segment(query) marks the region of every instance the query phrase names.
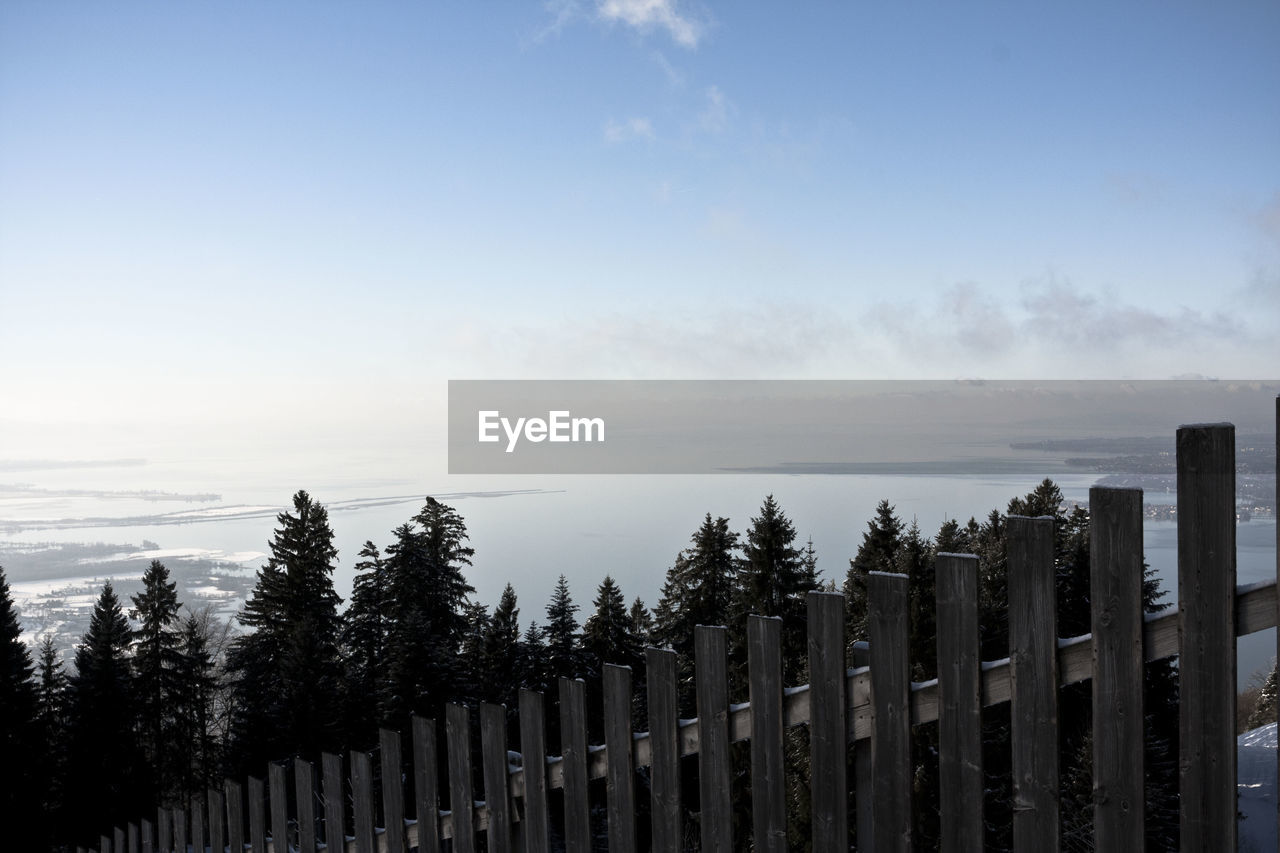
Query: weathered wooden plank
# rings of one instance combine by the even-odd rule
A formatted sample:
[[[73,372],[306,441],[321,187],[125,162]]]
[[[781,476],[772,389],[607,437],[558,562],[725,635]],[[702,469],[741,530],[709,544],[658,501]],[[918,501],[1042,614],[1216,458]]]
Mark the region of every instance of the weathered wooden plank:
[[[872,826],[877,851],[909,851],[911,847],[911,779],[909,699],[910,685],[907,653],[909,624],[908,611],[908,579],[906,575],[872,572],[868,575],[868,592],[873,730],[871,755],[874,778]]]
[[[1059,845],[1058,754],[1056,589],[1054,558],[1054,520],[1050,517],[1031,518],[1011,515],[1007,522],[1011,712],[1011,731],[1014,795],[1013,834],[1015,851],[1057,850]]]
[[[836,592],[809,592],[807,600],[809,687],[811,820],[812,850],[816,853],[831,853],[848,850],[847,775],[847,750],[844,689],[846,670],[845,654],[844,595]]]
[[[446,707],[446,732],[453,840],[454,853],[475,853],[474,822],[474,800],[470,751],[470,717],[467,707],[450,703]]]
[[[941,824],[940,842],[943,853],[959,853],[983,849],[983,791],[978,594],[978,559],[972,555],[941,553],[936,559],[937,636],[940,812]]]
[[[154,825],[149,819],[143,818],[140,822],[140,831],[141,835],[140,844],[141,853],[155,853],[155,842]]]
[[[1177,432],[1178,604],[1181,630],[1180,683],[1180,838],[1182,851],[1236,850],[1236,763],[1235,733],[1236,665],[1235,601],[1236,567],[1235,458],[1234,427],[1228,424],[1181,426]]]
[[[271,835],[271,842],[273,853],[287,853],[289,847],[288,837],[287,770],[285,764],[273,762],[268,765],[269,807]]]
[[[645,652],[648,699],[648,712],[651,773],[651,828],[653,849],[659,851],[680,850],[682,841],[682,822],[680,792],[679,744],[677,734],[678,719],[677,660],[675,652],[668,649],[647,648]]]
[[[103,853],[111,853],[112,849],[112,839],[105,835],[100,835],[99,844],[99,850]]]
[[[415,810],[418,847],[421,853],[439,853],[439,820],[437,768],[436,725],[434,720],[414,715],[412,721],[414,778],[415,782]]]
[[[123,827],[113,827],[113,833],[114,843],[113,850],[117,853],[125,853],[126,849],[126,834]]]
[[[564,798],[565,843],[566,853],[590,853],[591,845],[588,793],[588,764],[585,684],[582,680],[560,677],[559,682],[562,766]],[[524,713],[522,708],[520,715],[523,721]]]
[[[521,831],[526,853],[546,853],[549,849],[549,815],[547,793],[545,726],[544,700],[542,694],[522,688],[519,693],[519,720],[523,773],[525,809]]]
[[[490,853],[510,853],[512,846],[509,782],[506,706],[482,702],[479,711],[480,720],[485,801],[488,811],[487,848]]]
[[[376,848],[372,764],[370,756],[367,752],[352,750],[349,754],[353,803],[354,840],[356,853],[375,853]]]
[[[402,776],[402,746],[399,732],[383,728],[379,732],[383,811],[385,827],[382,849],[388,853],[406,853],[405,821]]]
[[[129,853],[140,853],[140,836],[138,824],[134,822],[129,822],[126,827],[126,843]]]
[[[1276,398],[1276,458],[1277,462],[1274,482],[1277,483],[1278,497],[1280,497],[1280,396]],[[1280,523],[1276,524],[1276,581],[1280,583]],[[1272,609],[1272,616],[1280,626],[1280,598],[1277,598],[1277,607]],[[1277,798],[1277,838],[1280,838],[1280,798]],[[1277,642],[1277,661],[1280,666],[1280,629],[1276,632]],[[1277,752],[1278,770],[1278,778],[1280,778],[1280,748]],[[1276,503],[1280,506],[1280,500]]]
[[[210,787],[207,791],[207,806],[208,834],[210,846],[214,853],[224,853],[226,845],[224,828],[225,824],[225,802],[222,791]]]
[[[204,797],[196,795],[191,798],[190,805],[190,829],[192,846],[195,851],[204,851],[206,840],[204,806]]]
[[[621,853],[636,853],[634,770],[631,703],[632,699],[631,667],[604,664],[603,677],[604,730],[607,759],[607,827],[609,850]]]
[[[874,779],[871,760],[871,735],[870,644],[865,641],[854,641],[851,650],[851,664],[860,673],[850,676],[846,681],[846,722],[853,744],[854,788],[855,802],[856,849],[860,851],[874,850],[873,835],[873,804]]]
[[[327,851],[345,851],[346,844],[345,823],[345,797],[342,773],[342,760],[340,755],[326,752],[321,755],[322,775],[322,792],[324,804],[324,835]]]
[[[751,714],[751,777],[753,850],[769,853],[781,853],[787,849],[786,830],[786,791],[783,755],[783,743],[781,633],[781,619],[749,615],[747,628],[749,698]]]
[[[267,850],[266,841],[265,786],[263,780],[257,777],[248,777],[248,803],[250,838],[250,843],[254,853]]]
[[[1090,491],[1090,532],[1093,735],[1093,789],[1095,842],[1100,851],[1131,851],[1144,849],[1144,721],[1143,700],[1144,666],[1142,642],[1143,613],[1142,602],[1143,561],[1142,490],[1093,487]]]
[[[173,823],[174,818],[170,809],[159,807],[157,811],[158,847],[160,853],[173,853],[174,847]]]
[[[295,758],[293,763],[297,820],[297,850],[301,853],[315,853],[317,845],[316,823],[314,793],[314,768],[311,763],[300,758]]]
[[[243,789],[240,783],[231,779],[225,779],[224,786],[227,810],[228,836],[228,845],[231,853],[243,853],[245,842],[245,832],[243,794]]]
[[[695,679],[698,716],[700,824],[703,853],[727,853],[733,849],[732,824],[730,745],[728,719],[729,708],[725,627],[700,625],[695,627]]]

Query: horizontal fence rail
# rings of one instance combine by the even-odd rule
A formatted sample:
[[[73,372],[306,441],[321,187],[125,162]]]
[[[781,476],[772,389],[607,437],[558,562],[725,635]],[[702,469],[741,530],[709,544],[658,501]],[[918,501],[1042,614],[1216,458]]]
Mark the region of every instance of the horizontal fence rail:
[[[979,661],[977,558],[940,553],[936,560],[938,679],[916,684],[907,679],[907,576],[875,572],[868,577],[869,648],[855,649],[852,668],[846,662],[844,596],[816,591],[808,596],[808,685],[786,688],[781,678],[781,621],[752,616],[746,627],[748,702],[730,704],[726,628],[699,625],[694,636],[697,718],[677,719],[677,659],[671,650],[646,649],[649,732],[632,731],[633,676],[629,668],[607,665],[603,674],[603,745],[588,745],[584,682],[561,678],[558,687],[562,755],[546,755],[544,696],[526,689],[519,693],[518,723],[521,752],[508,751],[505,707],[485,704],[478,709],[479,766],[472,768],[472,709],[448,704],[443,723],[414,716],[405,766],[400,733],[383,729],[379,736],[380,802],[375,802],[371,753],[353,750],[344,776],[342,756],[324,754],[319,768],[301,759],[268,765],[265,776],[233,781],[191,800],[189,808],[166,809],[103,835],[94,853],[172,853],[210,842],[216,851],[437,851],[447,839],[455,852],[488,851],[547,851],[550,847],[549,790],[563,790],[562,842],[569,853],[587,853],[593,840],[587,788],[590,780],[605,780],[608,849],[639,851],[638,813],[656,850],[679,849],[688,835],[681,806],[681,757],[696,757],[701,847],[707,851],[744,849],[749,831],[754,850],[787,850],[784,744],[788,727],[809,728],[813,850],[849,850],[849,780],[855,797],[858,849],[909,850],[911,846],[911,730],[938,721],[943,850],[974,850],[982,845],[981,708],[1010,703],[1014,850],[1058,849],[1057,689],[1092,679],[1094,710],[1094,831],[1097,850],[1129,851],[1143,845],[1142,673],[1144,664],[1178,656],[1182,690],[1180,713],[1182,850],[1232,850],[1235,845],[1235,638],[1277,626],[1280,608],[1275,581],[1236,586],[1234,529],[1226,521],[1234,505],[1233,430],[1228,424],[1182,427],[1178,434],[1179,606],[1175,612],[1143,616],[1140,490],[1091,489],[1091,634],[1057,640],[1052,518],[1009,517],[1010,656],[1002,660]],[[731,743],[751,741],[751,828],[733,823]],[[650,808],[637,812],[638,768],[647,768]],[[413,818],[408,817],[401,779],[413,773]],[[440,809],[436,779],[445,778],[452,809]],[[353,825],[345,825],[344,803],[350,803]]]

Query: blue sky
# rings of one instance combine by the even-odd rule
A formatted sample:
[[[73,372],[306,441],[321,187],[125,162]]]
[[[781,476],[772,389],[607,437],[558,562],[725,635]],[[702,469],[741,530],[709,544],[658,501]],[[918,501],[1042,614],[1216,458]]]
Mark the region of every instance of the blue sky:
[[[643,378],[1274,377],[1280,357],[1280,8],[1273,4],[976,4],[684,3],[673,0],[582,0],[546,3],[6,3],[0,6],[0,395],[0,433],[12,441],[65,436],[77,426],[209,423],[281,425],[307,414],[339,431],[378,412],[410,429],[442,423],[447,378]]]

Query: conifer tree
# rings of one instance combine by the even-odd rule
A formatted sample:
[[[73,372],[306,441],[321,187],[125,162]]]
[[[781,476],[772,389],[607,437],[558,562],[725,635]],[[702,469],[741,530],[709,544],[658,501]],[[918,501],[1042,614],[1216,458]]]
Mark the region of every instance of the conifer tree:
[[[378,704],[376,700],[385,666],[385,656],[391,621],[391,604],[387,566],[379,550],[372,541],[366,541],[359,553],[361,559],[356,563],[351,602],[343,617],[342,646],[345,655],[346,735],[347,742],[363,742],[374,737],[378,718]]]
[[[670,647],[678,653],[682,669],[691,671],[693,656],[695,626],[700,625],[728,625],[734,601],[739,545],[739,535],[729,529],[729,519],[721,517],[714,520],[708,512],[703,522],[691,537],[691,545],[678,554],[673,565],[668,571],[654,615],[653,641]]]
[[[20,847],[31,845],[37,841],[38,834],[28,820],[39,803],[39,793],[35,786],[38,755],[31,749],[35,741],[37,705],[32,663],[29,651],[21,639],[21,628],[4,571],[0,566],[0,754],[5,756],[5,769],[0,775],[0,825],[17,836],[9,841]]]
[[[326,508],[301,490],[293,498],[294,513],[282,512],[276,517],[279,524],[269,544],[271,556],[259,572],[256,587],[238,619],[254,631],[235,640],[229,655],[229,668],[234,674],[235,713],[233,727],[237,758],[245,769],[281,754],[315,755],[321,749],[338,747],[340,718],[336,699],[340,677],[338,646],[340,626],[337,608],[341,601],[334,590],[331,578],[337,556]]]
[[[178,651],[180,655],[178,717],[175,736],[181,757],[179,790],[186,796],[197,793],[213,782],[220,763],[219,745],[214,732],[213,718],[217,685],[216,666],[210,646],[210,614],[206,611],[188,614],[181,622]]]
[[[454,509],[429,497],[411,524],[402,525],[393,532],[397,541],[387,549],[386,564],[392,616],[387,639],[387,673],[383,683],[382,721],[393,726],[406,726],[411,711],[438,717],[446,701],[461,697],[467,686],[462,681],[464,663],[458,656],[468,625],[465,609],[468,595],[474,591],[463,575],[463,566],[470,566],[474,550],[466,544],[468,538],[464,521]]]
[[[40,799],[40,813],[43,826],[40,847],[47,847],[59,835],[64,801],[64,791],[67,763],[67,698],[68,679],[52,636],[46,635],[39,648],[36,677],[36,716],[37,739],[44,759],[39,762],[37,789]]]
[[[544,630],[547,670],[550,685],[554,684],[557,676],[573,678],[581,676],[584,671],[578,623],[574,615],[580,607],[573,603],[565,575],[560,575],[551,599],[546,608],[547,624]]]
[[[622,592],[610,575],[606,575],[598,588],[592,615],[587,619],[583,629],[582,646],[587,655],[591,672],[598,678],[606,662],[636,667],[640,658],[639,644],[633,632],[631,618],[628,612]]]
[[[68,802],[76,804],[76,809],[69,815],[73,839],[90,839],[122,814],[138,813],[149,804],[151,793],[135,734],[137,721],[135,712],[133,674],[128,654],[132,637],[128,622],[109,580],[96,601],[88,629],[75,653],[75,673],[70,682]]]
[[[143,577],[143,591],[131,599],[134,606],[132,616],[140,625],[134,636],[135,693],[140,725],[140,745],[154,775],[155,783],[162,794],[169,792],[178,775],[178,765],[182,758],[174,737],[175,721],[173,711],[179,698],[179,675],[181,663],[176,626],[179,604],[176,593],[176,583],[169,580],[169,572],[160,560],[152,560]]]
[[[877,505],[875,517],[868,522],[868,530],[863,533],[863,539],[855,556],[851,561],[844,583],[844,593],[848,602],[849,642],[867,640],[867,575],[871,572],[894,572],[898,571],[896,555],[901,543],[903,524],[887,500],[883,500]]]
[[[785,676],[790,683],[802,683],[807,664],[807,593],[819,588],[816,573],[816,558],[808,557],[794,545],[796,534],[792,523],[770,494],[748,530],[738,565],[738,584],[735,617],[730,626],[731,637],[737,636],[736,652],[730,655],[737,659],[739,675],[745,665],[745,631],[747,615],[753,614],[783,619],[782,650]]]
[[[499,602],[489,621],[485,635],[481,664],[489,700],[503,704],[512,712],[516,707],[522,676],[520,665],[522,652],[517,597],[512,585],[508,583],[504,589]]]
[[[629,613],[632,634],[642,648],[650,644],[654,628],[654,623],[652,615],[641,598],[636,597],[631,606]]]

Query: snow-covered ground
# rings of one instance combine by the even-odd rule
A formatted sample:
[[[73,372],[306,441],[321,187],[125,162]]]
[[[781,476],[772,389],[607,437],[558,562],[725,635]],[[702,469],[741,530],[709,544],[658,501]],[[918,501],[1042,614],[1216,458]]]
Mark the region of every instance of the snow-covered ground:
[[[1237,809],[1243,817],[1239,823],[1238,850],[1242,853],[1272,853],[1278,849],[1277,840],[1277,723],[1272,723],[1241,734],[1237,739],[1238,772]]]

